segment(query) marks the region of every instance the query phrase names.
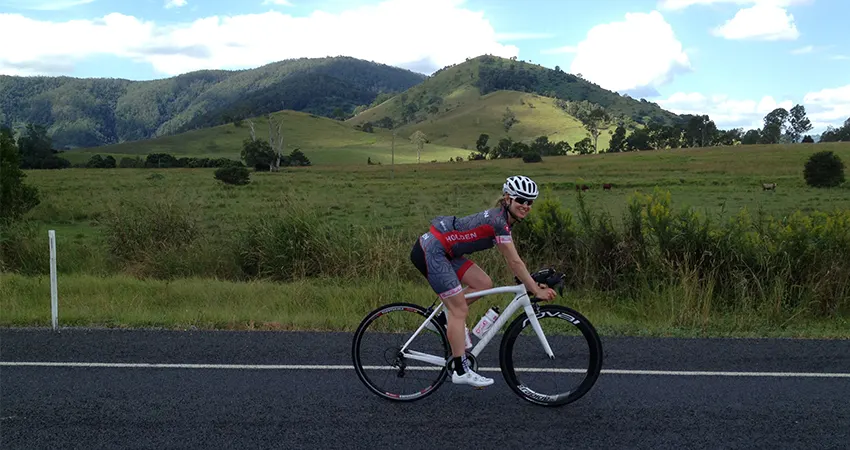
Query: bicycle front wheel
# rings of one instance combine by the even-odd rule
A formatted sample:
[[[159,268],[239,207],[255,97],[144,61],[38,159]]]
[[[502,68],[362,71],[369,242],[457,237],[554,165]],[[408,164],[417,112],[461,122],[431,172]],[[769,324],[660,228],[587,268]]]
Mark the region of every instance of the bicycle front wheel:
[[[367,314],[354,334],[352,345],[352,356],[354,367],[359,378],[372,392],[386,399],[394,401],[412,401],[422,399],[436,390],[446,378],[448,372],[445,362],[451,353],[445,329],[434,321],[428,322],[433,326],[424,328],[409,344],[404,354],[400,350],[429,315],[427,310],[418,305],[407,303],[394,303],[382,306]],[[410,352],[415,352],[419,355],[427,355],[430,362],[410,358]]]
[[[561,406],[574,402],[587,393],[597,380],[602,368],[602,344],[596,330],[586,318],[573,309],[559,305],[547,305],[539,308],[536,316],[554,355],[553,359],[546,353],[526,314],[519,315],[510,325],[504,335],[500,349],[501,370],[506,381],[513,391],[522,398],[532,403],[545,406]]]

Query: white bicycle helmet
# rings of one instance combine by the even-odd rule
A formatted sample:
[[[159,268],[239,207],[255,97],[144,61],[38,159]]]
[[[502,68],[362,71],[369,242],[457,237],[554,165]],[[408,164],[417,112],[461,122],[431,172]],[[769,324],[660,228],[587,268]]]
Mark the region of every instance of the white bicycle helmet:
[[[521,197],[534,200],[538,195],[538,185],[532,180],[525,176],[519,175],[508,177],[503,186],[503,193],[506,193],[513,197]]]

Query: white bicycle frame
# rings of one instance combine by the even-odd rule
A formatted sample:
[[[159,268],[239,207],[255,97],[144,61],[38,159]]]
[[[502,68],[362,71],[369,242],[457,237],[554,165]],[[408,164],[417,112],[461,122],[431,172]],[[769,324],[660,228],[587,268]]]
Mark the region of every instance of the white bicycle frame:
[[[505,293],[515,293],[514,297],[497,319],[470,352],[473,356],[477,357],[519,308],[523,308],[535,332],[548,356],[554,360],[554,355],[544,334],[529,298],[526,287],[522,283],[514,286],[501,286],[464,295],[467,299],[483,297],[489,295]],[[408,347],[415,337],[420,334],[428,322],[446,308],[442,302],[417,329],[400,350],[404,357],[432,364],[438,366],[445,366],[447,360],[441,357],[408,349]]]

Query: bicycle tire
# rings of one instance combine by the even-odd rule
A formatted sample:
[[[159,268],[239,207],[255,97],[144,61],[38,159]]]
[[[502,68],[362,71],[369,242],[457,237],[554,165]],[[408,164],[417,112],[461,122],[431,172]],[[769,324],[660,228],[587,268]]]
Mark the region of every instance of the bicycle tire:
[[[360,347],[363,337],[371,324],[378,318],[385,314],[395,311],[406,311],[418,314],[422,319],[419,323],[427,318],[429,314],[426,309],[416,304],[400,302],[380,306],[366,315],[355,332],[352,340],[351,355],[354,367],[358,377],[369,390],[382,398],[396,402],[410,402],[422,399],[430,395],[442,385],[448,374],[448,366],[443,366],[440,373],[431,385],[422,390],[410,395],[401,395],[388,392],[375,385],[366,373],[360,354]],[[435,326],[443,347],[444,354],[450,354],[450,347],[445,329],[432,319],[431,323]],[[415,328],[408,331],[412,334]]]
[[[531,324],[527,319],[527,314],[523,313],[513,320],[506,331],[502,340],[499,353],[501,370],[504,378],[509,386],[517,395],[525,400],[537,405],[553,407],[563,406],[572,403],[585,395],[593,386],[601,373],[603,356],[601,339],[593,326],[583,315],[571,308],[560,305],[546,305],[539,307],[536,315],[539,320],[545,317],[557,317],[568,321],[579,329],[587,342],[590,356],[586,374],[584,379],[574,391],[570,391],[568,395],[554,400],[547,398],[551,396],[538,394],[523,385],[518,379],[514,366],[513,349],[518,335]]]

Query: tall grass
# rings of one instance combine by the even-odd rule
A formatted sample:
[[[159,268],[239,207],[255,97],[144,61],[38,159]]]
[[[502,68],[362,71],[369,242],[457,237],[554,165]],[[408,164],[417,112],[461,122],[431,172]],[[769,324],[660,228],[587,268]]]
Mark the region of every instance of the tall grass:
[[[49,254],[46,250],[46,239],[37,239],[38,227],[31,222],[17,222],[9,224],[0,224],[0,272],[14,272],[26,275],[33,275],[43,273],[47,270],[49,262]]]
[[[68,274],[59,278],[59,326],[102,327],[148,327],[176,329],[302,330],[353,331],[368,311],[388,302],[404,301],[427,305],[435,300],[434,294],[423,280],[412,282],[364,279],[355,280],[328,278],[300,280],[286,283],[257,281],[237,282],[197,278],[174,280],[142,280],[126,275],[97,276],[82,274]],[[602,335],[701,336],[850,338],[850,323],[847,316],[831,318],[810,316],[802,313],[778,315],[756,311],[722,311],[714,309],[707,292],[689,284],[644,291],[642,296],[632,300],[596,291],[569,291],[556,302],[575,307],[590,318]],[[0,326],[29,326],[50,327],[50,277],[1,273],[0,281]],[[470,318],[479,317],[492,304],[503,306],[511,297],[503,295],[484,298],[470,306]]]
[[[716,221],[689,208],[672,210],[669,193],[656,190],[652,195],[634,194],[619,227],[606,213],[594,214],[581,199],[577,220],[554,200],[542,201],[538,213],[516,229],[522,250],[533,254],[539,261],[569,268],[571,287],[615,292],[633,298],[660,287],[675,287],[695,301],[693,310],[706,307],[725,309],[771,305],[772,309],[790,311],[802,305],[821,315],[831,315],[840,308],[850,306],[850,211],[817,212],[807,216],[799,212],[784,218],[760,217],[755,220],[745,208],[737,217],[724,221]]]
[[[669,313],[676,323],[694,326],[719,311],[745,311],[782,317],[809,312],[826,318],[850,309],[850,211],[840,210],[830,213],[796,214],[780,218],[751,214],[745,209],[733,218],[716,219],[689,208],[672,209],[670,192],[657,190],[651,194],[634,194],[619,220],[603,210],[596,213],[579,191],[575,211],[565,208],[554,195],[544,195],[529,218],[513,227],[518,248],[530,269],[551,265],[567,273],[568,286],[572,291],[595,292],[636,304],[670,303]],[[267,204],[262,212],[245,217],[239,227],[202,226],[201,206],[172,194],[156,199],[132,199],[118,202],[98,218],[107,242],[98,256],[112,272],[150,279],[211,278],[222,280],[294,282],[313,279],[384,282],[424,282],[407,258],[415,238],[426,229],[392,229],[328,222],[318,209],[305,207],[293,194],[286,194]],[[28,275],[47,273],[46,252],[35,245],[31,227],[19,226],[0,241],[3,270]],[[499,284],[513,282],[513,277],[496,251],[471,255]]]

